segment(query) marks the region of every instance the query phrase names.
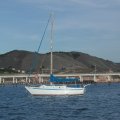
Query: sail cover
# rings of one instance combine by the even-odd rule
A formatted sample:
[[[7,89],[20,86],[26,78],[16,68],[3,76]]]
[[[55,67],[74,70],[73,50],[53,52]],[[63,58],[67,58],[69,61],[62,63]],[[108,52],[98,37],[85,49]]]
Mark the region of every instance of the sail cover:
[[[50,80],[48,81],[53,82],[71,82],[80,81],[80,79],[76,78],[65,78],[55,77],[52,73],[50,76]]]

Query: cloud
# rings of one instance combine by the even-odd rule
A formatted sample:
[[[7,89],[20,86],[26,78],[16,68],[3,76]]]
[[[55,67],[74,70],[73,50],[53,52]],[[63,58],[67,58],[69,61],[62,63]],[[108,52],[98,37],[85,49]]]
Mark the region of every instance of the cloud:
[[[120,1],[118,0],[108,0],[110,1],[106,0],[99,0],[101,1],[97,0],[68,0],[66,1],[70,1],[74,3],[75,4],[84,5],[84,7],[87,6],[85,7],[99,8],[105,8],[113,6],[117,6],[120,5]]]
[[[12,2],[17,3],[21,3],[23,6],[23,4],[35,6],[35,7],[40,8],[46,10],[60,11],[63,12],[68,11],[66,10],[70,11],[74,9],[79,6],[79,7],[84,9],[88,8],[97,9],[115,8],[117,8],[115,7],[119,8],[120,2],[120,0],[108,0],[110,1],[106,0],[64,0],[64,2],[60,0],[16,0],[18,1],[14,0],[11,0]],[[69,9],[70,8],[72,9]]]
[[[32,5],[32,6],[40,9],[45,10],[48,12],[54,11],[63,12],[65,11],[63,10],[67,9],[63,6],[68,5],[70,5],[64,1],[65,2],[54,0],[19,0],[16,2],[21,3],[27,5]],[[39,12],[41,12],[40,10]]]
[[[110,1],[106,0],[99,0],[101,1],[97,0],[64,0],[64,3],[63,1],[53,0],[43,0],[45,1],[39,0],[19,0],[19,2],[30,4],[34,5],[41,6],[41,5],[45,7],[45,6],[49,7],[47,6],[51,7],[50,6],[55,8],[59,7],[57,8],[60,8],[60,6],[62,11],[62,7],[61,6],[70,6],[72,7],[74,5],[78,6],[79,4],[82,8],[83,6],[85,7],[100,8],[106,8],[114,6],[116,6],[120,5],[120,0],[108,0]]]

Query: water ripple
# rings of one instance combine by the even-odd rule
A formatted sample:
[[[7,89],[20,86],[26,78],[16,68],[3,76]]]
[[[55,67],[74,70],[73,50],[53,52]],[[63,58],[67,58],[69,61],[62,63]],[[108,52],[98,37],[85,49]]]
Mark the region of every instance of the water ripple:
[[[119,120],[120,116],[119,112],[120,110],[120,106],[119,108],[120,102],[120,86],[117,84],[113,84],[109,85],[105,84],[98,84],[96,85],[92,85],[87,88],[87,93],[83,96],[49,96],[35,96],[37,97],[32,96],[25,90],[24,86],[19,85],[21,86],[14,87],[10,86],[0,87],[0,120],[114,120]]]

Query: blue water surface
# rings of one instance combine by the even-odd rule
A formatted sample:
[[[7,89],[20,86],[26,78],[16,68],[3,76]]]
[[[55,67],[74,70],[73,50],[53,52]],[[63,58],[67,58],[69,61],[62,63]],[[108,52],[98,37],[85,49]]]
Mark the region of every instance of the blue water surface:
[[[26,90],[23,85],[14,86],[10,85],[4,86],[0,86],[0,120],[120,120],[120,83],[114,83],[110,84],[93,84],[87,87],[85,95],[81,96],[40,96],[34,97],[36,96],[31,96]]]

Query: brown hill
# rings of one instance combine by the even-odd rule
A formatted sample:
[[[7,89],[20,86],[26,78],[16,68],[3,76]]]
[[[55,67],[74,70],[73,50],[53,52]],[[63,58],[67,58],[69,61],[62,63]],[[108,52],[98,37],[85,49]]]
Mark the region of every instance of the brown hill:
[[[120,65],[119,63],[115,63],[111,61],[102,59],[100,58],[94,57],[96,56],[91,56],[87,54],[79,52],[54,52],[53,55],[54,68],[54,72],[65,72],[63,73],[87,72],[107,72],[111,70],[112,71],[116,72],[120,71]],[[19,50],[15,50],[4,54],[0,55],[0,68],[2,69],[7,68],[11,69],[15,68],[17,70],[24,70],[27,72],[31,70],[32,71],[37,71],[41,72],[41,67],[43,72],[48,72],[50,68],[50,53],[43,54],[39,54],[27,51]]]

